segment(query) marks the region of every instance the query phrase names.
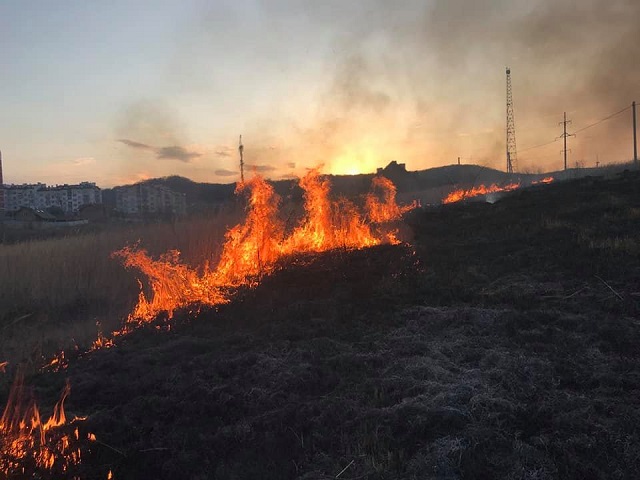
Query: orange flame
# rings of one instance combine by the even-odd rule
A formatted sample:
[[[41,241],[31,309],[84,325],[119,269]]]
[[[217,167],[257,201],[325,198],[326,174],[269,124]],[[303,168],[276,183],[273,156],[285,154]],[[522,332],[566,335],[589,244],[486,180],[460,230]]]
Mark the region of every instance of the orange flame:
[[[416,202],[406,206],[399,206],[396,201],[396,196],[397,190],[394,184],[388,178],[381,176],[375,176],[372,181],[371,191],[366,197],[365,209],[368,217],[372,223],[382,223],[399,220],[404,213],[417,207],[418,206]]]
[[[6,368],[8,364],[8,362],[6,361],[2,362],[0,362],[0,373],[4,373],[6,372]]]
[[[548,184],[554,181],[554,177],[550,176],[549,176],[539,180],[530,182],[533,184]]]
[[[445,204],[453,203],[479,196],[504,191],[512,191],[520,187],[520,183],[513,183],[503,186],[498,186],[496,183],[489,186],[481,185],[466,190],[464,189],[455,190],[448,194],[448,196],[443,199],[442,203]]]
[[[375,238],[354,205],[344,198],[334,202],[329,199],[330,183],[326,178],[322,179],[317,169],[313,169],[300,180],[300,187],[304,190],[305,206],[305,214],[301,223],[282,244],[281,255],[289,255],[301,252],[319,252],[337,248],[360,248],[380,244],[380,240]]]
[[[217,305],[229,302],[231,288],[243,285],[256,286],[262,276],[272,273],[281,257],[303,252],[320,252],[337,248],[362,248],[388,242],[398,242],[392,234],[382,235],[372,231],[371,224],[398,220],[404,212],[415,206],[399,207],[395,201],[396,189],[392,182],[382,177],[373,178],[373,192],[365,198],[366,215],[362,215],[353,203],[343,198],[333,202],[330,198],[330,182],[314,168],[299,183],[304,192],[304,213],[298,225],[289,232],[279,217],[280,198],[269,183],[259,176],[237,186],[236,194],[249,193],[246,220],[227,232],[219,261],[213,270],[207,264],[196,270],[179,262],[180,251],[171,251],[154,260],[142,249],[127,246],[113,254],[123,259],[124,267],[137,268],[148,278],[149,295],[142,284],[138,302],[122,330],[115,335],[126,333],[132,328],[154,318],[165,310],[170,319],[176,309],[192,304]]]
[[[25,387],[23,375],[19,370],[12,386],[0,423],[0,474],[7,476],[25,472],[30,469],[54,472],[68,472],[69,468],[80,463],[81,455],[79,446],[71,446],[79,440],[78,428],[71,435],[58,429],[67,423],[63,404],[70,392],[70,386],[68,382],[63,390],[50,418],[44,423],[35,401]]]
[[[245,222],[234,227],[225,234],[225,242],[217,268],[213,272],[209,272],[205,275],[207,282],[213,284],[205,286],[209,291],[213,285],[237,286],[252,278],[268,273],[281,254],[279,240],[283,238],[284,226],[277,218],[278,210],[281,201],[271,185],[259,176],[255,176],[247,182],[239,184],[236,190],[237,195],[248,190],[249,194],[247,209],[247,216]],[[221,296],[208,303],[223,303],[226,299]]]

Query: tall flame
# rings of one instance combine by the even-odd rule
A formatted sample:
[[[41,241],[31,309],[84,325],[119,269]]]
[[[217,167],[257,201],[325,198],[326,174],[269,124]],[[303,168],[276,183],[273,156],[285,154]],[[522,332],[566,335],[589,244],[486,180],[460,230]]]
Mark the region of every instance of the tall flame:
[[[250,192],[247,208],[247,216],[244,223],[234,227],[225,234],[225,242],[217,268],[212,272],[208,272],[205,276],[215,285],[229,285],[236,286],[243,283],[250,278],[254,278],[262,274],[268,273],[281,254],[279,240],[283,238],[284,225],[278,219],[278,211],[281,200],[272,187],[261,176],[255,176],[247,182],[238,185],[235,193],[240,194],[246,191]],[[204,303],[221,303],[221,298],[216,301]]]
[[[365,206],[369,220],[374,223],[382,223],[399,220],[403,214],[412,209],[417,207],[417,203],[405,206],[399,206],[396,201],[396,196],[397,190],[393,182],[385,177],[379,176],[373,178],[372,183],[371,191],[366,197]]]
[[[305,208],[305,214],[301,223],[282,244],[281,254],[288,255],[300,252],[319,252],[337,248],[360,248],[381,243],[372,234],[370,228],[365,222],[353,204],[344,198],[334,202],[329,199],[330,183],[326,178],[322,178],[315,168],[300,180],[300,187],[304,190]]]
[[[383,223],[399,219],[411,207],[399,207],[395,200],[396,190],[392,182],[382,177],[374,177],[373,192],[365,198],[366,215],[361,214],[355,204],[343,198],[333,201],[330,197],[330,182],[314,169],[298,182],[304,193],[304,213],[298,225],[289,231],[279,217],[280,198],[269,183],[258,175],[235,189],[237,194],[248,193],[247,215],[245,221],[229,230],[226,235],[220,258],[215,269],[205,265],[197,269],[179,263],[179,251],[167,252],[154,261],[145,250],[134,247],[126,247],[113,254],[123,259],[124,266],[138,269],[148,278],[149,295],[145,294],[142,282],[138,302],[121,333],[139,324],[152,319],[165,310],[171,318],[176,309],[192,304],[215,305],[229,302],[229,289],[243,285],[255,286],[262,276],[272,272],[281,257],[303,252],[320,252],[337,248],[362,248],[396,240],[392,234],[380,235],[372,229],[372,223]]]

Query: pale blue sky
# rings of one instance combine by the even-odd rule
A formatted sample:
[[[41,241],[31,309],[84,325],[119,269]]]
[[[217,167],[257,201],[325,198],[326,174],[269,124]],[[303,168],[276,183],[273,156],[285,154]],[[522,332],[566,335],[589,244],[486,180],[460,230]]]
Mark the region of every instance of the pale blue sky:
[[[301,0],[185,1],[4,0],[0,2],[0,148],[3,152],[5,183],[90,181],[106,187],[148,177],[179,174],[199,181],[235,182],[237,135],[243,134],[247,161],[275,179],[321,163],[333,173],[372,171],[394,158],[414,169],[453,163],[459,155],[466,161],[504,168],[504,66],[512,66],[518,146],[525,147],[554,139],[563,110],[569,111],[577,128],[629,104],[637,90],[639,38],[631,20],[639,18],[640,9],[634,0],[534,1],[481,0],[327,1],[321,2]],[[574,140],[574,156],[586,163],[626,160],[628,155],[626,124],[621,117]],[[520,155],[520,168],[534,170],[559,167],[559,144]],[[626,67],[624,79],[616,69]]]

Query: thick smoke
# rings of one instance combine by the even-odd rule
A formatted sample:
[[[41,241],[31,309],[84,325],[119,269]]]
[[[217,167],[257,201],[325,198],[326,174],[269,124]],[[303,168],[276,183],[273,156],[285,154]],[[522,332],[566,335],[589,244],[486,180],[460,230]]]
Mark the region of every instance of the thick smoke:
[[[212,150],[211,159],[222,172],[237,169],[235,140],[240,132],[246,136],[245,162],[287,170],[293,162],[298,172],[324,162],[328,171],[355,162],[369,172],[393,159],[405,163],[412,170],[462,161],[505,169],[505,66],[512,70],[519,169],[524,170],[551,170],[561,168],[560,142],[530,150],[526,148],[554,140],[563,131],[559,123],[565,110],[572,121],[570,133],[640,100],[640,1],[634,0],[407,0],[392,2],[385,0],[341,1],[261,0],[257,8],[245,9],[228,0],[197,14],[197,19],[181,37],[181,45],[170,69],[180,88],[198,93],[208,92],[207,102],[232,126],[224,139],[215,140],[231,146]],[[630,159],[630,114],[626,113],[570,138],[571,162],[600,163]],[[129,110],[119,137],[150,145],[187,145],[170,109],[144,104]],[[296,75],[310,63],[322,63],[315,75]],[[247,78],[256,79],[248,88]]]
[[[408,154],[416,167],[432,164],[451,163],[457,157],[502,168],[504,153],[505,66],[512,67],[517,131],[520,148],[525,148],[552,140],[562,132],[558,122],[566,110],[573,120],[572,129],[578,129],[628,105],[640,94],[640,2],[633,0],[540,0],[536,1],[488,0],[436,0],[431,2],[415,1],[396,2],[364,1],[362,14],[349,17],[349,27],[338,35],[329,65],[333,72],[332,79],[325,89],[315,121],[302,129],[302,144],[322,144],[330,157],[349,142],[362,137],[368,142],[367,132],[377,130],[400,157]],[[628,118],[617,118],[573,139],[575,158],[595,160],[595,149],[609,153],[610,161],[628,159],[630,129]],[[545,149],[532,151],[521,156],[523,168],[558,168],[558,144]],[[344,13],[339,2],[304,8],[329,26]],[[281,12],[285,2],[277,2]]]

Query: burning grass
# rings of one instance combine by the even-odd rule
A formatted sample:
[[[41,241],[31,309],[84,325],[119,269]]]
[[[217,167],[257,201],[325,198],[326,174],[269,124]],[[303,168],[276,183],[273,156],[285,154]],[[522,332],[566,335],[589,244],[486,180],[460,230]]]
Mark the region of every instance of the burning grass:
[[[468,199],[493,193],[513,191],[521,187],[521,183],[511,183],[503,186],[493,184],[489,186],[481,185],[467,189],[460,189],[450,192],[442,201],[443,204],[456,203]]]
[[[25,362],[37,369],[43,358],[48,358],[62,349],[73,349],[77,345],[88,347],[97,338],[96,322],[100,322],[105,333],[118,329],[122,320],[136,303],[138,286],[135,276],[111,258],[111,253],[128,243],[143,242],[149,253],[155,255],[178,248],[183,261],[196,264],[218,254],[227,226],[238,221],[239,215],[235,213],[224,213],[208,218],[196,218],[172,224],[148,224],[128,226],[114,226],[112,230],[97,233],[29,242],[11,245],[0,245],[0,361]]]
[[[227,231],[219,260],[214,268],[207,261],[194,268],[179,262],[180,252],[176,250],[165,253],[156,261],[143,249],[127,247],[115,252],[114,256],[121,257],[125,266],[139,270],[147,279],[150,293],[145,295],[142,283],[138,303],[128,318],[127,324],[118,334],[125,333],[135,326],[153,319],[161,312],[166,311],[171,319],[176,309],[195,304],[210,306],[220,305],[229,302],[232,288],[257,285],[261,278],[273,272],[280,259],[301,253],[322,252],[338,248],[355,249],[374,246],[384,243],[399,243],[393,230],[385,230],[383,225],[400,219],[403,213],[412,207],[399,207],[395,202],[396,190],[392,182],[382,177],[374,178],[372,192],[366,197],[364,214],[347,198],[330,199],[330,182],[316,170],[312,170],[299,181],[304,194],[304,212],[297,226],[288,232],[280,215],[281,200],[269,183],[259,176],[239,185],[236,194],[247,194],[246,220]]]
[[[447,204],[454,203],[499,192],[510,192],[518,189],[522,187],[522,182],[513,182],[504,185],[492,184],[488,186],[483,185],[475,186],[469,189],[457,189],[449,193],[442,201],[443,204]],[[554,181],[554,177],[548,176],[538,180],[531,181],[530,185],[544,185],[552,183]]]
[[[44,421],[31,391],[25,386],[23,373],[18,370],[0,421],[0,475],[4,478],[67,478],[79,479],[77,472],[82,457],[80,433],[78,424],[83,420],[77,418],[68,423],[65,413],[64,404],[70,392],[70,384],[67,382],[48,420]],[[91,434],[87,438],[94,438]]]
[[[219,269],[204,262],[187,269],[174,253],[161,260],[172,276],[197,283],[208,272],[222,291],[233,289],[233,301],[201,309],[196,322],[187,309],[175,309],[170,332],[158,333],[155,327],[135,329],[114,348],[102,348],[70,363],[64,375],[73,378],[75,406],[91,414],[85,426],[114,448],[96,448],[95,454],[83,457],[84,472],[104,478],[107,465],[118,478],[360,478],[373,480],[425,478],[525,478],[543,480],[633,478],[640,469],[639,404],[640,380],[639,261],[634,249],[613,239],[635,238],[640,230],[638,177],[604,182],[589,179],[518,191],[493,205],[475,204],[411,212],[407,217],[415,232],[414,246],[383,244],[362,248],[309,249],[296,255],[282,254],[239,276],[215,276]],[[294,226],[281,225],[268,195],[254,200],[260,213],[237,226],[234,256],[268,259],[299,227],[323,236],[328,231],[310,226],[306,212]],[[335,219],[334,212],[356,211],[362,220],[368,213],[340,202],[326,216],[321,200],[318,217]],[[278,241],[271,242],[263,220],[275,218]],[[390,237],[364,221],[380,244]],[[161,287],[177,298],[186,298],[192,291]],[[40,382],[59,385],[60,373],[39,377]],[[596,247],[586,240],[598,231]]]

